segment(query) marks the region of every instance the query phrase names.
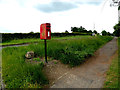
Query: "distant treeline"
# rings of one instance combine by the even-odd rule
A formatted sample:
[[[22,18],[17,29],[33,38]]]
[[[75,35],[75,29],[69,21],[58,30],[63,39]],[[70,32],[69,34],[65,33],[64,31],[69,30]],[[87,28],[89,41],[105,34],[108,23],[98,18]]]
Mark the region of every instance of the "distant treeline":
[[[2,42],[6,42],[12,40],[19,39],[32,38],[40,38],[40,33],[2,33]],[[76,32],[78,33],[73,32],[75,33],[51,33],[52,38],[53,37],[57,37],[70,36],[83,35],[91,35],[91,33],[80,33]]]

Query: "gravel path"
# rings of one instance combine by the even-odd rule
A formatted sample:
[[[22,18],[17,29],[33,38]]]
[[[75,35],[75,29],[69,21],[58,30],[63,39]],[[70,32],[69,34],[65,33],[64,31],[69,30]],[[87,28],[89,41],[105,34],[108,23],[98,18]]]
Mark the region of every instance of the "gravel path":
[[[102,88],[103,86],[106,74],[105,74],[109,67],[111,62],[111,58],[115,53],[118,48],[117,45],[117,38],[114,38],[113,40],[109,42],[101,48],[95,52],[95,56],[93,56],[90,58],[83,64],[77,67],[75,67],[67,72],[66,72],[55,81],[54,80],[54,84],[51,85],[50,88]]]

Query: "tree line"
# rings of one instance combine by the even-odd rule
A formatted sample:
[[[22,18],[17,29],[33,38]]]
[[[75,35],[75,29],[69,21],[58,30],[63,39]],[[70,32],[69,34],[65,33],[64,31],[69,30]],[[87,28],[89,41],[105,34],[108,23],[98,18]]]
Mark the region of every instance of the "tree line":
[[[98,35],[100,34],[96,31],[98,30],[92,30],[94,31],[90,30],[87,30],[82,26],[78,27],[71,27],[71,28],[72,33],[81,33],[92,34],[93,33]],[[104,30],[100,33],[104,36],[109,36],[113,35],[113,34]],[[65,33],[69,33],[66,29]]]

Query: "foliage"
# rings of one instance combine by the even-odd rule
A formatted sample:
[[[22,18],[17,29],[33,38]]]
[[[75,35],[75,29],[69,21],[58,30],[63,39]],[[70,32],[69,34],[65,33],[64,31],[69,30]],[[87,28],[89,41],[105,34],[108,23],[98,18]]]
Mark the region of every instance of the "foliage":
[[[71,27],[71,31],[74,32],[78,32],[78,28],[76,27]]]
[[[104,30],[101,32],[103,36],[107,36],[107,32]]]
[[[112,34],[109,32],[107,32],[104,30],[101,32],[103,36],[110,36]]]
[[[118,37],[120,36],[120,20],[119,23],[114,26],[114,30],[113,34]]]
[[[93,33],[97,34],[97,31],[95,30],[94,29]]]
[[[66,29],[65,32],[65,33],[69,33]]]
[[[73,32],[86,33],[91,33],[91,31],[87,31],[84,27],[80,26],[79,28],[77,27],[71,27],[71,31]]]
[[[32,31],[28,33],[34,34],[34,32]]]
[[[119,5],[118,10],[120,10],[120,6]]]
[[[2,42],[8,42],[12,40],[23,39],[25,39],[28,38],[26,39],[31,38],[40,38],[40,33],[2,33]]]
[[[88,33],[92,33],[92,30],[89,30]]]

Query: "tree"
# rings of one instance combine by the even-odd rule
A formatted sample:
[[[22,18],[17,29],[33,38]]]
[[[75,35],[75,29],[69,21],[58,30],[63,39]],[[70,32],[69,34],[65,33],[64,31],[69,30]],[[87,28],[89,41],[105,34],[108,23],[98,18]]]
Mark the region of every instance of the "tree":
[[[74,32],[78,32],[78,28],[76,27],[71,27],[71,31]]]
[[[97,34],[97,31],[95,30],[94,29],[93,33]]]
[[[108,34],[106,35],[111,36],[111,33],[109,32],[106,33]]]
[[[107,32],[104,30],[101,32],[103,36],[107,36]]]
[[[69,33],[66,29],[65,32],[65,33]]]
[[[35,33],[32,31],[28,33],[33,34]]]
[[[87,33],[88,32],[84,27],[80,26],[79,28],[77,27],[71,27],[71,31],[74,32],[83,32],[81,33],[86,32]]]
[[[88,33],[92,33],[92,30],[89,30]]]
[[[120,36],[120,20],[118,24],[117,23],[114,27],[113,26],[114,30],[113,34],[118,37]]]
[[[87,30],[83,27],[81,25],[79,29],[78,27],[78,32],[87,32]]]

